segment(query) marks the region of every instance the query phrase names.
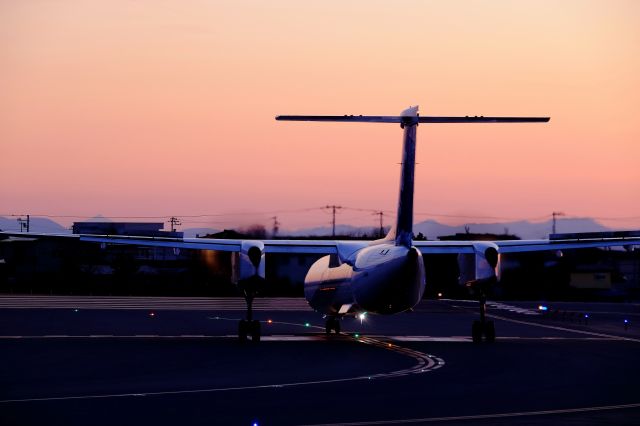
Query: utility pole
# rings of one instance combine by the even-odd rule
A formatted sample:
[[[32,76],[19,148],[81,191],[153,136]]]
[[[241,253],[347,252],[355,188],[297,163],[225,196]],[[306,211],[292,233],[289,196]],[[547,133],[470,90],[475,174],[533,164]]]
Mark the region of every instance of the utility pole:
[[[171,224],[171,232],[176,232],[176,228],[174,228],[178,225],[182,225],[181,224],[180,220],[176,217],[171,217],[169,221],[167,222]]]
[[[21,217],[20,216],[17,220],[19,224],[20,228],[20,232],[22,232],[26,229],[27,234],[29,231],[30,233],[30,215],[27,214],[26,216],[26,220]]]
[[[565,213],[561,212],[553,212],[552,215],[552,234],[556,234],[556,218],[560,216],[566,216]]]
[[[274,216],[270,218],[273,220],[272,232],[272,236],[275,238],[279,231],[279,227],[281,223],[277,220],[277,216]]]
[[[324,208],[328,209],[332,209],[332,236],[335,237],[336,215],[336,210],[342,209],[342,207],[340,206],[332,205],[328,205]]]
[[[384,235],[384,229],[383,222],[384,212],[382,211],[378,211],[373,213],[373,214],[379,216],[379,236],[381,239]]]

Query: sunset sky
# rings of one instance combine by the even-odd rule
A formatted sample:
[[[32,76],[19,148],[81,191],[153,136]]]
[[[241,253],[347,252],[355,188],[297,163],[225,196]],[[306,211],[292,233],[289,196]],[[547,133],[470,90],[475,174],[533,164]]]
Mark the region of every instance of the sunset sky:
[[[396,114],[410,105],[420,104],[421,115],[519,115],[552,116],[549,124],[421,125],[418,129],[416,221],[432,218],[449,223],[464,223],[473,219],[443,215],[542,220],[554,211],[597,218],[615,228],[640,228],[640,1],[236,1],[67,1],[0,1],[0,213],[90,217],[98,214],[115,217],[226,214],[232,215],[191,219],[185,226],[232,227],[256,222],[268,225],[268,218],[276,213],[284,229],[326,224],[330,216],[319,210],[297,211],[332,204],[364,209],[395,210],[398,190],[401,132],[397,125],[275,122],[275,114]],[[344,223],[373,226],[375,217],[368,211],[346,210],[337,218]],[[74,218],[55,218],[68,225]]]

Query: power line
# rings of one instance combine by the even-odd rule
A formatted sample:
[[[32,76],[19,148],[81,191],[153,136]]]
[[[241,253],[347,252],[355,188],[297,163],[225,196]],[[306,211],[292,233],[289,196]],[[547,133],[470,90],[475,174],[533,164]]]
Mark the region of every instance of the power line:
[[[379,236],[382,238],[384,235],[384,231],[383,220],[385,213],[384,211],[378,211],[373,213],[373,214],[379,216]]]
[[[277,234],[280,228],[279,228],[281,224],[278,220],[276,215],[271,218],[273,220],[272,231],[272,236],[275,237],[276,237]]]
[[[562,216],[566,216],[566,214],[562,212],[554,212],[556,211],[552,212],[552,234],[556,234],[556,223],[557,217]]]
[[[324,208],[333,210],[332,211],[332,237],[335,237],[336,217],[336,211],[343,208],[340,206],[332,205],[328,205]]]
[[[173,216],[172,216],[168,222],[169,223],[170,223],[171,228],[171,232],[176,232],[176,226],[182,224],[178,218]]]

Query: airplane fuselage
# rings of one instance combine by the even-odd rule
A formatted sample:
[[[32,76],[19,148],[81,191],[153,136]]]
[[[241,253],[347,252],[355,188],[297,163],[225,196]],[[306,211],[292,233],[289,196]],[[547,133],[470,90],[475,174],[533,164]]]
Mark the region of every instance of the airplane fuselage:
[[[411,309],[421,300],[426,284],[424,264],[420,251],[414,247],[406,247],[390,241],[368,246],[357,251],[344,262],[339,262],[335,256],[325,256],[314,263],[306,275],[304,288],[307,301],[314,310],[331,316],[351,315],[363,312],[382,314],[393,314]]]

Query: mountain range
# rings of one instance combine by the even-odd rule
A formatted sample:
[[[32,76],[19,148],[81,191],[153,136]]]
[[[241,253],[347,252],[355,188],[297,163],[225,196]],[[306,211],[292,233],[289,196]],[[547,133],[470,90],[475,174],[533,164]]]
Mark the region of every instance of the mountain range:
[[[547,238],[552,229],[552,220],[541,222],[518,221],[489,223],[469,223],[465,225],[446,225],[431,219],[413,224],[415,234],[421,233],[429,239],[436,239],[440,236],[466,232],[465,226],[471,233],[512,234],[524,239],[534,239]],[[566,218],[557,220],[557,232],[562,233],[610,231],[611,229],[590,218]],[[70,230],[50,219],[39,217],[31,217],[30,232],[53,233],[70,233]],[[282,230],[279,234],[293,237],[302,236],[327,236],[332,234],[332,226],[324,226],[290,230]],[[371,236],[376,230],[372,227],[368,227],[348,225],[336,225],[336,235],[366,235]],[[19,224],[15,218],[0,217],[0,229],[7,231],[20,231]],[[207,228],[188,228],[183,230],[185,237],[193,237],[218,232],[219,230]]]

